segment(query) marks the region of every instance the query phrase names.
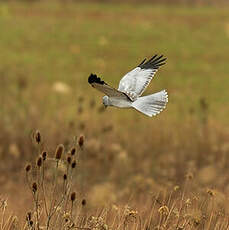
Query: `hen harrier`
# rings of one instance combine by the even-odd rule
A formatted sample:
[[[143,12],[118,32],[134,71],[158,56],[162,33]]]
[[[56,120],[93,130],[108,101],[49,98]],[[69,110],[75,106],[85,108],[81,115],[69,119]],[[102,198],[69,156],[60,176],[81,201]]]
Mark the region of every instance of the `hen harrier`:
[[[107,84],[94,74],[89,75],[88,81],[91,85],[93,87],[107,95],[103,97],[103,103],[105,107],[109,106],[113,106],[121,108],[134,108],[142,113],[151,117],[157,115],[165,108],[168,101],[168,95],[165,89],[161,91],[153,94],[140,97],[145,90],[154,76],[159,67],[165,64],[166,58],[162,56],[155,55],[151,58],[147,62],[145,58],[136,68],[126,74],[120,81],[118,89],[113,88]]]

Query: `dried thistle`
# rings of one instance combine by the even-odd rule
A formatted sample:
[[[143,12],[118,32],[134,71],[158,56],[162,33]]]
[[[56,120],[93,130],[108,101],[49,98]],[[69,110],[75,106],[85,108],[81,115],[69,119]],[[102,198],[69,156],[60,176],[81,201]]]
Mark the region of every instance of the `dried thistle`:
[[[55,158],[58,160],[60,160],[63,152],[64,152],[64,146],[61,144],[57,146],[55,154]]]
[[[41,135],[39,130],[36,130],[35,135],[35,140],[37,144],[40,144],[41,142]]]
[[[34,194],[37,192],[38,186],[37,188],[37,183],[35,181],[32,185],[32,190]]]
[[[81,203],[83,207],[84,206],[86,205],[86,199],[83,199]]]
[[[71,164],[72,159],[71,156],[68,156],[67,159],[68,164]]]
[[[42,165],[42,157],[40,155],[39,158],[37,160],[37,166],[40,168]]]
[[[73,170],[76,166],[76,162],[75,159],[72,163],[71,167],[72,167]]]
[[[81,134],[78,140],[78,143],[81,149],[83,147],[84,143],[84,136],[82,135]]]
[[[45,151],[42,152],[42,157],[43,161],[45,161],[47,157],[47,152]]]
[[[75,155],[76,151],[76,148],[74,146],[71,150],[71,154],[72,156]]]
[[[26,172],[28,173],[31,169],[31,164],[27,164],[25,168]]]
[[[76,198],[76,194],[77,193],[73,192],[71,193],[71,197],[70,197],[72,202],[74,202]]]

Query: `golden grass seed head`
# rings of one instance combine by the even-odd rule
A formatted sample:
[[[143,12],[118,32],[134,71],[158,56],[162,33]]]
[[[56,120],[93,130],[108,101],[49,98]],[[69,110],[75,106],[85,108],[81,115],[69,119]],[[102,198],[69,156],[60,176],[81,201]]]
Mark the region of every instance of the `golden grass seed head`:
[[[73,170],[76,166],[76,162],[75,159],[72,163],[71,167],[72,167]]]
[[[42,152],[42,157],[43,161],[45,161],[47,157],[47,152],[45,151]]]
[[[194,226],[197,227],[201,224],[201,219],[199,218],[194,218],[193,221]]]
[[[83,207],[84,206],[86,205],[86,199],[83,199],[81,203]]]
[[[216,192],[212,189],[207,189],[207,193],[212,197],[214,197],[216,194]]]
[[[175,191],[179,190],[181,188],[177,185],[175,186],[174,186],[173,190],[174,188],[174,192]]]
[[[37,160],[37,166],[40,168],[42,165],[42,157],[40,155]]]
[[[73,192],[71,193],[71,197],[70,197],[72,202],[74,202],[76,198],[76,194],[77,193]]]
[[[76,148],[74,146],[71,150],[71,155],[74,156],[76,152]]]
[[[186,206],[190,206],[192,203],[190,198],[188,198],[185,202]]]
[[[36,182],[35,181],[32,185],[32,190],[34,194],[35,192],[36,194],[38,187]]]
[[[167,206],[163,205],[165,206],[161,206],[158,210],[158,212],[162,215],[166,215],[166,217],[169,213],[169,210]]]
[[[37,144],[40,144],[41,142],[41,135],[39,130],[36,130],[35,135],[34,137]]]
[[[83,147],[84,143],[84,136],[82,135],[81,134],[78,140],[78,144],[80,147],[81,149]]]
[[[27,164],[25,168],[26,172],[28,173],[31,169],[32,165],[31,167],[31,164]]]
[[[68,222],[71,217],[70,213],[66,212],[68,213],[64,213],[63,215],[63,219],[66,221],[64,222]]]
[[[62,155],[64,151],[64,146],[61,144],[57,146],[55,154],[55,158],[58,160],[60,160]]]

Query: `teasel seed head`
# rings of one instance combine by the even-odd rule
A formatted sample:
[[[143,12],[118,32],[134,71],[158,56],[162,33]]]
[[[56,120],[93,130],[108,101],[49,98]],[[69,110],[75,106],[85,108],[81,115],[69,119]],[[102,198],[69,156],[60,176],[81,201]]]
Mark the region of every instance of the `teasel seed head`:
[[[76,152],[76,148],[74,146],[71,150],[71,155],[74,156]]]
[[[37,184],[35,181],[32,185],[32,190],[34,194],[36,193],[37,189],[38,189]]]
[[[86,205],[86,199],[83,199],[81,203],[83,207],[84,206]]]
[[[25,168],[26,172],[28,173],[31,169],[31,164],[27,164]]]
[[[76,166],[76,162],[75,159],[72,163],[71,167],[72,167],[73,170]]]
[[[78,143],[81,149],[83,147],[84,143],[84,136],[82,135],[81,134],[78,140]]]
[[[37,160],[37,166],[40,168],[42,165],[42,157],[40,155],[39,158]]]
[[[73,192],[71,193],[71,197],[70,197],[72,202],[74,202],[76,198],[76,194],[77,193]]]
[[[40,144],[41,142],[41,135],[39,130],[36,130],[35,135],[35,140],[37,144]]]
[[[42,157],[43,161],[45,161],[47,157],[47,152],[45,151],[42,152]]]
[[[71,164],[72,159],[71,156],[68,156],[67,159],[68,164]]]
[[[61,143],[60,145],[58,145],[56,149],[55,158],[58,160],[60,160],[63,152],[64,152],[64,147]]]
[[[64,181],[65,180],[67,180],[67,175],[65,173],[63,176]]]

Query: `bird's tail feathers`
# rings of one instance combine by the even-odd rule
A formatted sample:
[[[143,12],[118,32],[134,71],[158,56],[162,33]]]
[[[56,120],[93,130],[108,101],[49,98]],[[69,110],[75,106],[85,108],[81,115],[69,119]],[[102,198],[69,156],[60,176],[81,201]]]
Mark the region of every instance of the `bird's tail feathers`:
[[[161,91],[147,96],[140,97],[135,101],[132,103],[132,107],[146,115],[151,117],[156,115],[158,114],[165,108],[168,101],[168,95],[165,89]]]

